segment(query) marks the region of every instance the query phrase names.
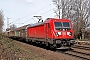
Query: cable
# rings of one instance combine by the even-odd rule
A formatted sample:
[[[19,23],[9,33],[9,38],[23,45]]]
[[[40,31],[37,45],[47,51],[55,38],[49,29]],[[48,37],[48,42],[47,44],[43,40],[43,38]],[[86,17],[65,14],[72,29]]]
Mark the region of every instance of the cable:
[[[48,5],[34,12],[27,15],[28,16],[20,17],[19,19],[15,20],[9,24],[11,24],[14,23],[19,20],[26,17],[39,11],[46,8],[46,7],[50,6],[51,9],[51,5],[52,3]]]
[[[20,18],[16,20],[8,24],[11,24],[19,20],[20,20]]]
[[[47,11],[41,14],[42,15],[43,15],[51,11],[52,9],[51,10],[51,5],[52,3],[40,9],[35,12],[31,13],[32,14],[36,13],[41,10],[46,8],[46,7],[50,6],[50,10]],[[29,15],[22,17],[10,23],[10,24],[14,23],[19,20],[23,18],[28,17],[30,14]],[[28,20],[23,23],[22,24],[22,25],[29,21],[33,19],[36,23],[38,21],[34,20],[34,18],[32,18]]]
[[[51,11],[52,10],[54,9],[51,9],[41,14],[42,15],[43,15]],[[34,18],[32,18],[28,20],[23,23],[29,22],[28,21],[33,19],[36,23],[38,21],[34,20]]]
[[[51,11],[52,9],[49,10],[41,14],[42,15],[43,15]]]
[[[23,23],[22,25],[29,21],[33,19],[36,23],[37,21],[32,18],[28,20]]]

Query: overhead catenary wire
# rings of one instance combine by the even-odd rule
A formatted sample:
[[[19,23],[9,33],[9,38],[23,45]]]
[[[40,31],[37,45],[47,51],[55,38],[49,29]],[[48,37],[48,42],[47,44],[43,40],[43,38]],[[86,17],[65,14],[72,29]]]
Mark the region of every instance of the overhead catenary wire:
[[[9,24],[15,23],[17,21],[23,19],[21,18],[25,18],[33,14],[39,12],[37,11],[41,11],[41,10],[46,8],[46,7],[50,6],[50,10],[51,8],[51,4],[53,3],[51,3],[46,6],[34,12],[27,15],[28,16],[21,17],[17,19],[10,23]]]
[[[37,21],[32,18],[30,19],[29,19],[22,24],[24,24],[33,19],[36,23]]]
[[[51,9],[41,14],[42,15],[43,15],[51,11],[52,10],[54,9]]]
[[[21,20],[19,19],[21,18],[17,19],[14,21],[8,24],[11,24],[19,20]]]
[[[36,19],[35,21],[34,18],[32,18],[28,20],[23,23],[24,24],[33,19],[36,23],[37,23]],[[41,14],[42,15],[43,15],[51,11],[52,10],[54,9],[51,9]]]
[[[21,26],[28,22],[28,21],[33,20],[37,23],[37,22],[38,21],[34,20],[33,16],[32,18],[27,20],[24,22],[23,22]],[[46,14],[52,10],[54,9],[51,9],[41,14],[42,15]]]

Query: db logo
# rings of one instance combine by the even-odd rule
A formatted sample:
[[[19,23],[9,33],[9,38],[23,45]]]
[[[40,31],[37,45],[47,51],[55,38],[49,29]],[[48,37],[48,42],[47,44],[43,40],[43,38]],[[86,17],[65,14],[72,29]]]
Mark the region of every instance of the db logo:
[[[66,36],[66,32],[62,32],[62,35],[65,36]]]

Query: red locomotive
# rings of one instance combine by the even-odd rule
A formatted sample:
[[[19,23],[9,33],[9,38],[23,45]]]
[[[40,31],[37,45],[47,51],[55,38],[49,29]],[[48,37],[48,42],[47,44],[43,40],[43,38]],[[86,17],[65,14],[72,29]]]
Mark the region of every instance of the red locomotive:
[[[74,31],[73,30],[71,21],[66,19],[61,19],[49,18],[44,21],[45,22],[37,23],[35,24],[27,27],[27,39],[26,37],[27,41],[34,42],[41,44],[45,44],[43,45],[48,46],[54,48],[70,47],[73,45],[74,45],[75,42],[74,37]]]

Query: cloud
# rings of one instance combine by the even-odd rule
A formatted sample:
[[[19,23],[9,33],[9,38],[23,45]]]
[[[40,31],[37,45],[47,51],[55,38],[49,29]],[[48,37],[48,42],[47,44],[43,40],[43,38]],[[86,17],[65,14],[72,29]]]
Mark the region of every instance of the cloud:
[[[27,2],[33,2],[33,0],[27,0]]]

